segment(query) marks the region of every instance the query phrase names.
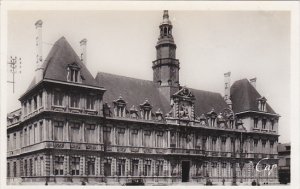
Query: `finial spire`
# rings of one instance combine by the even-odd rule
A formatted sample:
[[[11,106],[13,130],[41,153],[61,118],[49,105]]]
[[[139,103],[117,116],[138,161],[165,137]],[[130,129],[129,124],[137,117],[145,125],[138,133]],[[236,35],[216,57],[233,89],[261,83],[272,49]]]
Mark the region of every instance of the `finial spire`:
[[[169,17],[168,10],[164,10],[163,18],[167,18],[168,20]]]

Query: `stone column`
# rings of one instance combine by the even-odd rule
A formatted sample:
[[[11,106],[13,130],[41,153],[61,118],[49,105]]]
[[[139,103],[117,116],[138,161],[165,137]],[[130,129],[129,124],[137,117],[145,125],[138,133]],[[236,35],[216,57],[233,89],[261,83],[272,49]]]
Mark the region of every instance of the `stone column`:
[[[46,171],[48,174],[47,175],[53,176],[54,174],[54,167],[53,156],[51,153],[50,155],[45,157],[47,157],[46,167]]]
[[[87,175],[85,173],[85,158],[86,157],[82,156],[80,158],[80,175],[85,175],[83,176]]]
[[[69,175],[70,173],[70,159],[69,155],[65,155],[64,158],[64,175]]]
[[[51,140],[53,140],[54,139],[53,134],[53,126],[51,118],[48,122],[49,131],[48,135],[48,139]]]
[[[170,148],[170,130],[167,130],[167,148]]]
[[[102,175],[101,174],[101,161],[100,157],[96,157],[95,162],[95,172],[96,176]]]

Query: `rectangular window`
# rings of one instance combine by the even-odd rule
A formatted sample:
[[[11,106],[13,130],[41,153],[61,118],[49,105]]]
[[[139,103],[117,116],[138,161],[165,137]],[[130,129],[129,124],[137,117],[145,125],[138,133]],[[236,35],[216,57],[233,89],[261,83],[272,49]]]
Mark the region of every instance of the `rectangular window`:
[[[11,177],[10,170],[10,163],[7,163],[7,177]]]
[[[103,140],[105,145],[111,145],[111,128],[109,127],[104,127],[103,130]]]
[[[70,134],[71,142],[81,142],[80,127],[80,123],[78,122],[71,122],[69,123],[70,127],[70,132],[71,130]]]
[[[151,160],[145,160],[144,163],[144,176],[151,176]]]
[[[222,139],[221,146],[221,151],[224,152],[226,151],[226,139]]]
[[[131,168],[132,172],[132,176],[139,176],[138,172],[139,166],[139,160],[135,160],[137,159],[133,160],[132,161],[132,170]]]
[[[163,160],[159,160],[157,161],[156,162],[156,176],[163,176]]]
[[[95,130],[96,125],[94,124],[86,124],[85,129],[85,139],[87,143],[95,143],[96,139]]]
[[[34,110],[37,110],[37,96],[34,96],[33,98],[34,102],[33,100],[34,104]]]
[[[13,162],[13,177],[17,177],[17,167],[16,162]]]
[[[116,141],[117,145],[124,146],[126,145],[125,140],[125,128],[118,128],[118,133],[117,134],[118,138],[117,136]]]
[[[54,166],[55,164],[54,169],[54,174],[57,175],[63,175],[64,161],[64,156],[55,156],[54,161]]]
[[[61,106],[63,106],[63,93],[60,91],[56,91],[55,89],[54,94],[54,105]]]
[[[258,118],[254,118],[254,128],[258,128]]]
[[[27,136],[27,129],[24,129],[24,146],[27,146],[28,145]]]
[[[53,121],[54,131],[54,140],[58,141],[62,141],[63,139],[63,132],[64,122],[62,121]]]
[[[11,150],[10,147],[10,143],[11,143],[10,139],[10,135],[7,135],[7,149],[10,150]]]
[[[207,141],[206,137],[203,137],[202,142],[202,150],[206,150],[206,141]]]
[[[170,147],[175,148],[176,146],[176,133],[172,132],[171,132],[170,136],[171,134],[170,138],[171,136],[170,143]]]
[[[127,160],[123,159],[119,159],[118,166],[118,176],[125,176],[125,161]]]
[[[33,164],[32,159],[29,159],[29,176],[33,176]]]
[[[39,130],[39,134],[40,136],[39,135],[40,141],[43,141],[43,122],[40,122]]]
[[[31,113],[31,99],[29,99],[28,104],[28,113]]]
[[[263,141],[262,144],[262,152],[265,153],[266,147],[266,141]]]
[[[78,94],[72,93],[70,97],[70,106],[75,108],[79,108],[79,106],[80,96]]]
[[[39,107],[42,107],[43,105],[43,101],[42,92],[40,92],[38,98],[39,96]]]
[[[104,176],[111,176],[111,159],[105,159],[104,162]]]
[[[25,102],[23,103],[24,109],[24,115],[27,115],[27,103]]]
[[[85,108],[92,110],[96,109],[95,108],[95,106],[96,96],[92,95],[88,95],[87,98],[86,105],[87,107]]]
[[[24,144],[23,143],[23,133],[24,132],[20,131],[20,142],[19,140],[20,146],[19,144],[20,148],[22,148]]]
[[[28,169],[27,160],[24,160],[24,176],[28,176],[27,172],[28,173],[27,167]]]
[[[274,131],[275,120],[271,120],[271,130]]]
[[[17,142],[16,133],[14,133],[13,136],[13,149],[16,149],[17,147]]]
[[[71,174],[74,175],[79,175],[80,173],[80,157],[71,157]]]
[[[131,133],[131,138],[130,136],[131,141],[131,145],[134,146],[139,146],[138,135],[138,130],[137,129],[133,129]]]
[[[87,175],[95,175],[95,158],[87,158]]]
[[[37,124],[34,124],[34,143],[35,143],[39,142],[39,138],[38,131],[39,128]]]
[[[151,143],[151,131],[149,130],[145,130],[144,133],[144,144],[142,144],[146,147],[151,147],[152,146]]]
[[[266,119],[262,119],[262,129],[266,129]]]
[[[214,139],[212,141],[212,151],[216,151],[217,149],[217,141],[218,140]]]
[[[164,134],[163,131],[157,131],[157,138],[156,145],[157,143],[156,147],[158,147],[162,148],[164,144],[163,135]]]
[[[258,153],[258,140],[254,140],[254,152],[257,153]]]
[[[290,158],[286,158],[286,166],[290,166]]]
[[[29,138],[29,145],[33,144],[34,138],[34,136],[32,126],[29,126],[29,132],[28,130]]]

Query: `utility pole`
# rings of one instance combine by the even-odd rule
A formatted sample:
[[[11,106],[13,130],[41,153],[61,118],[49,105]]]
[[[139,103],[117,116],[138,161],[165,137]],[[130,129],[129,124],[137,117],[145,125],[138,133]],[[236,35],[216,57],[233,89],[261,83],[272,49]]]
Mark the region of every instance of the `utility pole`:
[[[10,68],[10,72],[12,73],[12,81],[7,81],[7,82],[12,84],[13,86],[13,94],[15,90],[15,74],[19,73],[18,72],[18,69],[20,74],[21,72],[21,67],[22,61],[21,63],[21,58],[17,59],[16,55],[13,59],[12,55],[10,58],[10,62],[9,60],[8,64]],[[19,64],[19,69],[18,67]]]

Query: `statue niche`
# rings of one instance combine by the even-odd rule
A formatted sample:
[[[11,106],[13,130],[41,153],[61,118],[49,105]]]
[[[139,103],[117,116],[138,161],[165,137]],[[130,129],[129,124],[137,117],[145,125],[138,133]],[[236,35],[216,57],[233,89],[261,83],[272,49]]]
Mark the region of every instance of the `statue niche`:
[[[194,118],[194,102],[195,98],[193,94],[190,92],[188,88],[181,88],[181,89],[174,94],[173,94],[171,99],[172,101],[171,105],[172,107],[171,111],[170,111],[168,116],[170,117],[171,116],[174,118],[185,120],[193,120]]]

